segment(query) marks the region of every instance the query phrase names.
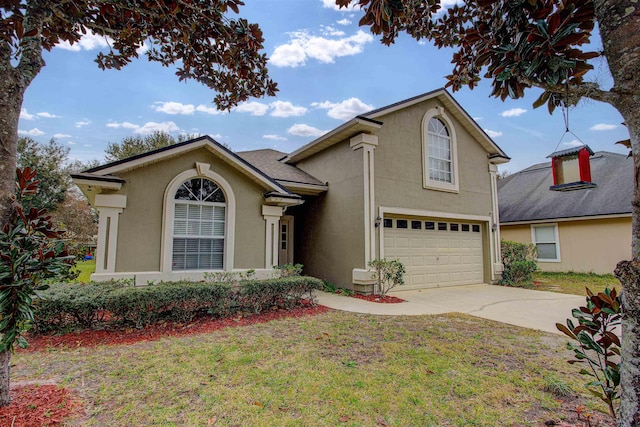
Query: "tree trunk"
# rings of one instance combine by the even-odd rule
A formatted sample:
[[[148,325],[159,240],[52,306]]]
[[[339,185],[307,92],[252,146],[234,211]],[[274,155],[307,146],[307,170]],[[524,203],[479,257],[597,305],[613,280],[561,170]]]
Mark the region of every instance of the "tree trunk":
[[[11,359],[12,355],[10,351],[0,352],[0,384],[2,384],[2,387],[0,387],[0,406],[6,406],[10,404],[10,367]]]
[[[617,419],[617,426],[622,427],[640,426],[640,118],[637,113],[637,106],[640,100],[640,5],[635,0],[595,0],[594,3],[605,55],[615,84],[611,90],[615,97],[612,103],[622,115],[629,131],[634,163],[634,194],[632,202],[632,242],[631,261],[624,261],[618,264],[615,273],[622,283],[622,298],[624,314],[622,320],[621,404]]]

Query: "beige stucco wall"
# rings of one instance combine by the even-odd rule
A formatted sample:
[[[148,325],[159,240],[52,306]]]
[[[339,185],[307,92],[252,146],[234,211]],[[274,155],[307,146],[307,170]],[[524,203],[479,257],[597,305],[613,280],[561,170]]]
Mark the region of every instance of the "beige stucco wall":
[[[309,198],[301,208],[295,219],[298,246],[295,250],[297,256],[296,261],[305,265],[305,273],[328,280],[340,287],[352,287],[352,269],[365,267],[364,230],[364,212],[363,156],[362,150],[352,151],[348,140],[333,146],[297,164],[297,166],[324,182],[328,183],[329,188],[326,193],[315,198]]]
[[[543,271],[560,271],[591,272],[601,274],[612,273],[617,263],[624,259],[629,259],[631,255],[631,217],[593,220],[581,220],[557,222],[560,245],[560,262],[538,262],[539,269]],[[509,225],[501,224],[501,234],[503,239],[526,243],[532,243],[530,224],[520,225]]]
[[[385,124],[375,132],[379,138],[379,144],[375,151],[376,187],[376,202],[382,206],[401,206],[407,208],[487,216],[491,210],[491,196],[489,168],[487,153],[479,143],[475,141],[449,111],[445,111],[455,127],[457,142],[457,153],[459,184],[459,194],[423,188],[422,141],[422,121],[425,114],[429,109],[442,105],[438,100],[433,99],[377,118]]]
[[[166,187],[176,175],[189,169],[194,169],[196,161],[210,164],[212,170],[224,177],[230,184],[235,195],[236,203],[235,245],[234,268],[263,268],[265,261],[265,221],[261,213],[261,207],[264,200],[261,193],[265,191],[236,169],[230,166],[205,148],[204,148],[117,175],[127,180],[121,190],[114,194],[123,194],[127,196],[127,205],[119,219],[115,272],[126,272],[160,271],[163,204]]]

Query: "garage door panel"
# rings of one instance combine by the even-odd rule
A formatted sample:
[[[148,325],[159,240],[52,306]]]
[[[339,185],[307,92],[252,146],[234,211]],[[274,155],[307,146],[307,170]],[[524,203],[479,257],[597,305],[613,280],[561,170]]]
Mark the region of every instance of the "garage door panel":
[[[446,230],[407,229],[385,228],[384,233],[385,258],[390,259],[398,259],[406,266],[405,284],[402,289],[416,289],[430,287],[461,285],[482,283],[484,279],[484,263],[482,239],[481,233],[471,231],[471,224],[464,232],[458,224],[458,231],[451,231],[449,226]]]

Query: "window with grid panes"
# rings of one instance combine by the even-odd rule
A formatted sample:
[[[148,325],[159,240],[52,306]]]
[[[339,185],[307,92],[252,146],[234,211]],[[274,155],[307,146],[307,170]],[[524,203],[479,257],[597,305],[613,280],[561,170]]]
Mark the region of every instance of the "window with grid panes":
[[[445,124],[439,118],[430,118],[428,125],[428,150],[429,180],[448,183],[453,183],[452,172],[452,150],[450,133]]]
[[[226,215],[226,200],[223,192],[217,184],[205,178],[193,178],[182,184],[176,192],[174,199],[174,214],[173,235],[172,266],[173,270],[215,270],[223,268]]]

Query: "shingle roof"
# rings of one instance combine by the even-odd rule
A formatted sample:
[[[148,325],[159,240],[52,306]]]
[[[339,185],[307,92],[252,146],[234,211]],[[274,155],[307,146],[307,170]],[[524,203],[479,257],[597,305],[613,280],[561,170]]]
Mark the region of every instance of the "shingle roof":
[[[601,151],[594,154],[590,160],[592,181],[598,185],[593,188],[562,192],[548,190],[553,184],[551,162],[534,165],[500,180],[498,184],[498,192],[501,223],[592,216],[630,213],[633,190],[633,160],[625,155]]]
[[[271,149],[261,149],[252,151],[236,152],[237,155],[273,179],[291,182],[316,185],[323,185],[325,184],[314,177],[292,165],[280,162],[281,159],[287,156],[287,154]]]

